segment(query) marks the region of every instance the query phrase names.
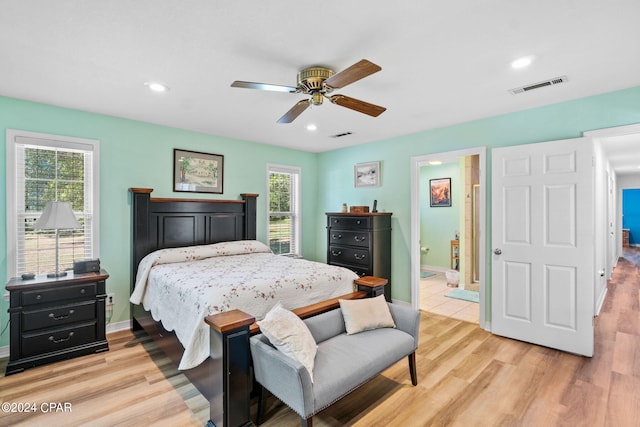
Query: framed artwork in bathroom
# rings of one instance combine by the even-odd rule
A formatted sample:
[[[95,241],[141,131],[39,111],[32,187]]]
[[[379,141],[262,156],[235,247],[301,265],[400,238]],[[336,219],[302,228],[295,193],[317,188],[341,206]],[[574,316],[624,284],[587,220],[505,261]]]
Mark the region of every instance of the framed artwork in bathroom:
[[[430,207],[451,207],[451,178],[441,178],[437,179],[429,179],[430,197]]]

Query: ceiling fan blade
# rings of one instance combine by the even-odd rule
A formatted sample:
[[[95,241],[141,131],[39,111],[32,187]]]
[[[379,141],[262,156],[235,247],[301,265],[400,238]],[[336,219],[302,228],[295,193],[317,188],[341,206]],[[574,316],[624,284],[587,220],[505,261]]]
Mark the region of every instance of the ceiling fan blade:
[[[381,67],[365,59],[360,61],[330,77],[324,83],[328,86],[335,89],[343,87],[361,79],[377,72],[381,70]]]
[[[337,94],[328,98],[333,103],[371,116],[376,117],[383,113],[386,109],[386,108],[362,101],[357,99],[342,95]]]
[[[231,87],[245,88],[252,89],[283,92],[293,93],[297,92],[297,88],[295,87],[279,85],[261,83],[241,81],[234,81],[231,85]]]
[[[293,106],[287,113],[280,118],[277,122],[281,124],[291,123],[303,112],[311,105],[310,99],[300,101]]]

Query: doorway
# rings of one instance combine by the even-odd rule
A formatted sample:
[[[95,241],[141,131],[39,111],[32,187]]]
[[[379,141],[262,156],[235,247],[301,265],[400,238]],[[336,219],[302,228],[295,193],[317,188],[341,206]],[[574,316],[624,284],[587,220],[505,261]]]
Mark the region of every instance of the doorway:
[[[426,268],[430,277],[426,280],[430,285],[443,287],[440,295],[432,298],[444,298],[444,294],[448,293],[446,285],[451,281],[446,276],[446,271],[458,271],[458,287],[450,286],[451,291],[464,289],[478,292],[479,301],[475,305],[477,323],[483,328],[488,330],[488,323],[485,318],[487,295],[485,284],[486,173],[485,146],[465,150],[437,153],[411,158],[412,215],[411,250],[412,304],[414,308],[420,309],[426,293],[424,286],[421,291],[421,275]],[[445,205],[432,206],[430,202],[431,184],[451,177],[451,206]],[[425,222],[425,210],[431,214],[431,219]],[[441,166],[433,164],[441,161]]]

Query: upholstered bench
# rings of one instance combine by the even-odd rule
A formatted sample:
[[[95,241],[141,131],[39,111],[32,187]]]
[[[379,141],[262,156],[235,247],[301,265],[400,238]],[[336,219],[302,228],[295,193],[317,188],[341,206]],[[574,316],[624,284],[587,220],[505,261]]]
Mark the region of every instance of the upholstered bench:
[[[360,313],[349,310],[342,313],[346,306],[303,320],[318,348],[312,360],[312,371],[304,364],[274,347],[267,335],[266,328],[261,325],[262,333],[251,338],[250,344],[256,381],[301,416],[302,426],[312,426],[312,416],[348,394],[402,359],[408,357],[412,385],[417,385],[415,361],[415,351],[418,346],[419,312],[408,307],[385,302],[382,296],[348,303],[359,304]],[[378,309],[381,303],[387,307],[395,327],[381,327],[374,321],[373,326],[365,324],[365,331],[353,333],[353,317],[361,316],[365,309],[368,316],[375,316],[366,304],[375,303],[371,300],[378,300]],[[263,419],[265,392],[261,388],[257,424],[261,423]],[[288,337],[286,332],[282,335]]]

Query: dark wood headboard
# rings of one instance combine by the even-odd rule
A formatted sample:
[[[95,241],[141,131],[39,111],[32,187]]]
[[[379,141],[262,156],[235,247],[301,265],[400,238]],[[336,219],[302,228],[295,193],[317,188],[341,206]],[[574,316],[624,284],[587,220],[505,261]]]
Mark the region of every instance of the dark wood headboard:
[[[216,243],[227,241],[256,239],[256,204],[257,194],[241,194],[243,200],[217,200],[166,198],[151,198],[152,188],[129,188],[132,195],[132,287],[134,284],[139,262],[148,254],[159,249]]]

